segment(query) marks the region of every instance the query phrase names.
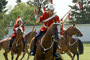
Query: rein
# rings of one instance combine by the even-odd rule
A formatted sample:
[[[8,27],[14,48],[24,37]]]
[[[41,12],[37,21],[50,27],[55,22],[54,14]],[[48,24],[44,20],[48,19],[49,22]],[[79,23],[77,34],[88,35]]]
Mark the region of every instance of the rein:
[[[66,39],[65,37],[65,39],[68,44],[68,42],[67,35],[72,36],[66,32],[68,31],[65,31],[66,36],[65,34]],[[68,46],[73,46],[78,40],[77,38],[76,41],[73,43]]]
[[[39,45],[43,48],[44,52],[52,48],[54,43],[54,40],[50,32],[51,31],[48,31],[49,35],[52,39],[50,47],[46,48],[41,44]]]

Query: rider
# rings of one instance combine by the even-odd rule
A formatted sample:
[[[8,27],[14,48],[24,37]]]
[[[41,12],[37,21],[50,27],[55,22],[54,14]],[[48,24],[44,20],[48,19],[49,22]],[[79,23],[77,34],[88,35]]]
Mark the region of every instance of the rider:
[[[16,23],[13,28],[14,33],[12,34],[11,39],[9,45],[9,47],[6,47],[10,50],[11,50],[12,44],[14,41],[16,37],[17,32],[16,34],[17,29],[22,23],[23,22],[21,18],[19,17],[21,16],[18,16],[16,22]],[[23,52],[25,52],[25,41],[24,36],[22,36],[22,40],[24,45]],[[24,34],[25,28],[24,24],[22,27],[23,31]]]
[[[39,30],[35,37],[33,46],[34,46],[31,52],[29,53],[34,56],[36,51],[36,45],[35,45],[37,41],[38,38],[42,37],[45,33],[47,31],[48,27],[51,27],[49,26],[55,22],[59,22],[60,23],[59,15],[58,17],[54,12],[54,5],[53,4],[49,4],[48,7],[48,11],[45,11],[42,15],[42,17],[41,15],[38,19],[37,14],[35,18],[37,19],[40,24],[43,20],[43,25],[41,29],[40,28],[40,32]],[[54,56],[57,57],[60,55],[56,53],[57,47],[58,49],[58,43],[55,43],[54,52]]]

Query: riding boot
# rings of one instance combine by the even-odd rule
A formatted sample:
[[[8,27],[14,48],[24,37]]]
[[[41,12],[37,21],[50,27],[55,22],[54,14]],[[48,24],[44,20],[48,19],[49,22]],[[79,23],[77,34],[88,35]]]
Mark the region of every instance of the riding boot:
[[[55,44],[54,49],[54,54],[53,55],[55,56],[56,60],[59,59],[61,59],[59,54],[57,53],[58,43],[58,42],[53,43]]]
[[[16,37],[12,37],[9,43],[9,46],[6,48],[9,50],[11,50],[12,44],[15,38]]]
[[[36,37],[34,40],[32,51],[31,50],[30,55],[35,56],[36,50]]]
[[[25,49],[25,39],[23,38],[22,40],[24,45],[23,50],[23,52],[27,51]]]

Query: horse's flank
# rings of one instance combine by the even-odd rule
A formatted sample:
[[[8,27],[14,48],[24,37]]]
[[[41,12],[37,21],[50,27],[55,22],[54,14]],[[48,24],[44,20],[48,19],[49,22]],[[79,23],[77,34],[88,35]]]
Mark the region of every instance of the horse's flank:
[[[1,40],[0,43],[0,51],[1,49],[1,48],[6,49],[7,46],[8,48],[9,42],[11,39],[11,37],[7,37],[7,38]]]

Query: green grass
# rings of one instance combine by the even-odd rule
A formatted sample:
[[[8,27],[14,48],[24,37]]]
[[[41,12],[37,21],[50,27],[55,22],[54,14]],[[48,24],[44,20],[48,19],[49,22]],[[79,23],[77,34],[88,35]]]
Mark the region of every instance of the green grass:
[[[80,60],[90,60],[90,44],[86,44],[85,42],[84,47],[84,54],[80,55]],[[62,56],[64,60],[72,60],[70,58],[67,54],[63,54]],[[0,60],[5,60],[3,54],[4,50],[2,49],[0,52]],[[11,56],[9,52],[8,56],[9,60],[11,60]],[[23,60],[26,60],[27,58],[27,54],[26,54]],[[32,57],[28,60],[33,60],[33,57]],[[15,54],[14,58],[17,56]],[[76,58],[75,56],[75,60],[78,60]],[[20,55],[20,57],[21,57],[21,56]],[[16,59],[14,59],[14,60],[15,60]]]

